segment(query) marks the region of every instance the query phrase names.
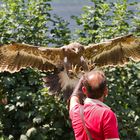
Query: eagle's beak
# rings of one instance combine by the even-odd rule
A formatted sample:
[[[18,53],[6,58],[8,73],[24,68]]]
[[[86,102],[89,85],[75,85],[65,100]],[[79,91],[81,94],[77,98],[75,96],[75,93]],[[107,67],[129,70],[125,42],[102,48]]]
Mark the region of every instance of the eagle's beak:
[[[77,55],[79,51],[78,47],[77,49],[76,47],[74,52],[75,52]]]

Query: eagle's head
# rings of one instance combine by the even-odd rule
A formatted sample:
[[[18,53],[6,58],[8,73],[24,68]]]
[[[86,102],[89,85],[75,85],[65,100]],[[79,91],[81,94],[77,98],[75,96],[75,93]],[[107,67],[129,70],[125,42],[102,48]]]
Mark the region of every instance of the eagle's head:
[[[69,78],[73,79],[78,76],[76,75],[80,72],[83,72],[88,70],[87,64],[85,60],[83,55],[82,55],[85,49],[84,46],[79,43],[75,42],[70,44],[66,46],[64,46],[62,47],[64,54],[64,58],[63,62],[65,63],[63,63],[64,69],[65,69],[67,74],[68,74]]]

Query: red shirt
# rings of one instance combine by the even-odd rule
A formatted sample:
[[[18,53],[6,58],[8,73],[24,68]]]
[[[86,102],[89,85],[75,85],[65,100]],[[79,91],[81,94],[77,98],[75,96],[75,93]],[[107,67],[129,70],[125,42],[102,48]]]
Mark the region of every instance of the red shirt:
[[[84,115],[85,125],[89,131],[91,135],[94,140],[103,140],[111,138],[119,138],[118,130],[118,126],[116,116],[110,108],[102,102],[101,101],[88,98],[85,100],[84,109]],[[88,140],[88,137],[84,129],[80,114],[79,106],[81,105],[77,103],[70,111],[70,117],[72,121],[72,125],[74,130],[76,140]]]

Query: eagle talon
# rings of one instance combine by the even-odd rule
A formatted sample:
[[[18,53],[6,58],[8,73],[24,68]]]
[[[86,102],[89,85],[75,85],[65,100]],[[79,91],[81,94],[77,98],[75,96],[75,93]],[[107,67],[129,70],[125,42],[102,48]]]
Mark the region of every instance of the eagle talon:
[[[77,77],[77,65],[74,66],[73,64],[72,67],[69,71],[68,69],[68,75],[71,77]]]

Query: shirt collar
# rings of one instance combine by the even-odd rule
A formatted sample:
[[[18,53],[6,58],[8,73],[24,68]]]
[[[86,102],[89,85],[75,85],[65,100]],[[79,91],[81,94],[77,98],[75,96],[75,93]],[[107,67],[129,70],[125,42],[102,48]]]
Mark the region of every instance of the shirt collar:
[[[110,109],[111,108],[102,102],[96,99],[86,98],[84,102],[85,103],[100,104],[98,105],[104,106]]]

